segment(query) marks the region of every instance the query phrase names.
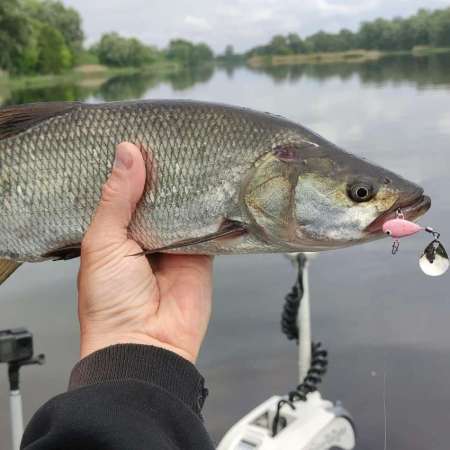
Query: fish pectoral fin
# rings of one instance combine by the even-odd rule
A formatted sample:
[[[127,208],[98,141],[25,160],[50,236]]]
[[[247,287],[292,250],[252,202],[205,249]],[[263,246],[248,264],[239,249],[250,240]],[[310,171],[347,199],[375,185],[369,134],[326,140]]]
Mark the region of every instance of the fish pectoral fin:
[[[158,253],[190,246],[207,242],[209,242],[225,238],[230,238],[242,236],[248,232],[248,227],[244,223],[227,219],[216,232],[199,237],[182,240],[161,248],[146,250],[141,254],[148,255]]]
[[[81,244],[77,243],[54,250],[53,250],[42,256],[43,258],[50,259],[54,261],[67,260],[76,258],[81,256]]]
[[[80,105],[80,103],[74,102],[49,102],[47,103],[39,103],[0,108],[0,140],[19,134],[31,127],[50,118],[61,115],[68,112],[75,107]]]
[[[8,279],[22,264],[23,263],[12,261],[13,260],[0,259],[0,285]]]

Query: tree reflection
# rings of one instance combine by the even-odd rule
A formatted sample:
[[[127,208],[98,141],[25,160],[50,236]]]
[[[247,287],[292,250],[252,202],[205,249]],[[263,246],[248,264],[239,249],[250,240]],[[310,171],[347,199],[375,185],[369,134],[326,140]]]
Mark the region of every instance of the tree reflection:
[[[132,76],[121,76],[112,78],[103,83],[95,94],[95,96],[105,101],[116,101],[130,99],[138,99],[144,97],[147,91],[158,85],[161,79],[153,76],[134,75]]]
[[[337,77],[342,80],[346,80],[352,77],[356,77],[364,84],[374,84],[381,85],[385,83],[413,82],[418,88],[433,85],[450,85],[450,53],[444,53],[418,57],[410,55],[390,56],[377,60],[362,62],[351,62],[308,64],[285,66],[274,66],[256,69],[252,68],[246,69],[258,73],[265,74],[271,77],[275,84],[298,81],[304,78],[314,79],[320,81]],[[163,83],[169,84],[175,92],[185,90],[197,84],[206,82],[211,79],[216,69],[214,65],[206,65],[170,74],[143,74],[115,77],[105,80],[83,80],[79,83],[62,83],[44,87],[33,87],[16,89],[2,94],[4,99],[3,104],[7,105],[45,101],[82,101],[93,99],[109,101],[144,98],[148,96],[152,89]],[[225,70],[230,80],[235,68],[220,66],[219,70]]]
[[[3,105],[13,105],[17,104],[41,102],[60,101],[81,101],[85,100],[92,94],[95,89],[73,83],[66,84],[59,84],[52,86],[42,87],[24,88],[12,90],[7,98],[3,101]]]
[[[4,105],[54,101],[83,101],[93,98],[106,101],[114,101],[143,98],[150,91],[160,84],[165,83],[169,84],[174,90],[179,91],[187,89],[196,84],[208,81],[214,75],[215,65],[204,65],[169,74],[139,74],[113,77],[104,81],[94,80],[84,80],[80,83],[62,83],[44,87],[35,87],[15,89],[9,91],[2,103]]]
[[[284,66],[274,66],[255,69],[251,70],[268,74],[276,82],[288,80],[298,80],[304,77],[320,80],[324,80],[334,77],[345,80],[356,75],[363,84],[381,84],[389,82],[400,82],[409,81],[414,83],[419,87],[430,85],[450,84],[450,53],[444,53],[425,56],[400,55],[394,56],[387,56],[381,59],[363,62],[350,62],[307,64]]]
[[[171,85],[174,90],[179,91],[187,89],[198,83],[206,82],[211,79],[214,73],[215,67],[211,64],[200,66],[195,66],[185,70],[168,75],[166,79]]]

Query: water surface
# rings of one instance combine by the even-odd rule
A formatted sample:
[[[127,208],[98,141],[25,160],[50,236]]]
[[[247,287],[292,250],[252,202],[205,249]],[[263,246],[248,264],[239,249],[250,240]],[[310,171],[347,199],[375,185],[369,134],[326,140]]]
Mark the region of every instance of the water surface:
[[[330,369],[323,385],[323,394],[333,400],[340,399],[352,414],[358,429],[360,450],[380,450],[384,447],[385,402],[387,417],[387,448],[398,450],[448,450],[448,412],[450,405],[450,333],[448,324],[450,316],[449,276],[436,279],[427,278],[418,270],[417,257],[427,242],[424,236],[402,241],[400,253],[394,258],[390,254],[390,242],[385,240],[350,249],[320,254],[311,264],[313,333],[330,351]],[[185,98],[231,103],[280,114],[311,128],[350,151],[368,158],[421,184],[433,200],[433,207],[423,221],[441,231],[450,248],[450,183],[448,174],[450,165],[450,55],[417,58],[400,57],[361,64],[332,64],[273,68],[267,71],[244,68],[194,71],[163,79],[136,76],[116,78],[97,86],[62,85],[41,89],[15,91],[2,101],[7,104],[46,100],[73,100],[98,101],[134,98]],[[205,410],[207,427],[217,440],[241,416],[274,393],[285,393],[296,385],[296,347],[280,333],[280,316],[283,296],[289,289],[294,277],[293,269],[281,255],[222,257],[216,259],[214,315],[199,363],[211,392]],[[0,329],[24,325],[34,332],[36,352],[46,352],[48,361],[44,368],[24,368],[22,379],[26,419],[50,397],[65,390],[70,369],[77,359],[78,343],[75,285],[77,262],[26,265],[0,289]],[[6,367],[0,373],[0,450],[9,450]]]

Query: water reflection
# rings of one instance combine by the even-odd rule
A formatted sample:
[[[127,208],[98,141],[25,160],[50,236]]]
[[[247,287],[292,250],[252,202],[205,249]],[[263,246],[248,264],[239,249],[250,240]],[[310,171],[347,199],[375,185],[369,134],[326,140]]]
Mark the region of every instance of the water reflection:
[[[168,76],[167,79],[170,83],[173,89],[177,91],[185,90],[198,83],[203,83],[209,81],[212,77],[214,73],[214,65],[204,65],[206,66],[194,67],[182,72],[177,72]]]
[[[63,83],[45,87],[35,88],[25,88],[12,90],[9,96],[3,101],[4,105],[49,101],[85,101],[93,98],[103,101],[115,101],[141,98],[150,90],[162,83],[168,83],[175,91],[182,91],[188,89],[196,84],[207,82],[214,75],[214,65],[206,65],[169,74],[140,74],[114,77],[104,80],[95,79],[91,80],[87,79],[79,83]]]
[[[336,77],[342,81],[357,77],[362,84],[373,84],[380,85],[390,82],[412,82],[418,87],[450,85],[450,53],[439,54],[419,57],[408,55],[388,57],[375,61],[364,62],[311,64],[260,68],[248,68],[251,72],[269,75],[276,85],[285,82],[298,82],[306,78],[322,81]],[[28,103],[38,101],[83,101],[93,98],[102,101],[110,101],[143,98],[147,93],[161,84],[168,84],[174,91],[184,91],[197,84],[205,83],[211,79],[216,71],[224,71],[229,79],[233,79],[235,71],[243,66],[221,66],[215,69],[212,64],[170,74],[166,74],[118,76],[105,80],[85,80],[80,83],[67,83],[57,84],[49,87],[16,89],[12,91],[2,104],[13,104]]]
[[[165,75],[138,75],[114,77],[105,82],[95,91],[90,94],[97,98],[106,101],[113,101],[143,98],[147,92],[162,83],[168,83],[174,90],[179,91],[188,89],[198,83],[202,83],[208,81],[214,75],[214,66],[209,65]]]
[[[9,105],[48,101],[82,101],[88,98],[98,88],[88,87],[84,87],[83,85],[72,83],[62,83],[51,86],[26,88],[13,90],[7,98],[3,101],[3,105]]]
[[[254,69],[252,70],[270,75],[275,82],[287,80],[297,81],[305,77],[321,80],[325,80],[332,77],[337,77],[343,81],[352,77],[357,76],[363,84],[407,81],[414,82],[417,86],[438,85],[450,85],[450,53],[416,57],[409,55],[389,56],[379,60],[362,62],[348,62],[278,66]]]
[[[105,101],[116,101],[143,97],[146,92],[159,84],[161,80],[160,78],[153,76],[132,75],[134,76],[123,76],[111,78],[101,85],[97,91],[93,93],[95,97]]]

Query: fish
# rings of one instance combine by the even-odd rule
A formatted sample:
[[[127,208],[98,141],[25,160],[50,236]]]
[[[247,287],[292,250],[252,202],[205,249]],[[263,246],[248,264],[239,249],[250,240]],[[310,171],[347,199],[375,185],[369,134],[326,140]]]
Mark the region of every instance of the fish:
[[[144,192],[130,223],[128,234],[141,246],[145,254],[160,252],[215,255],[223,254],[313,252],[342,248],[383,237],[383,223],[394,217],[399,207],[407,220],[415,220],[429,209],[431,201],[421,187],[392,172],[347,152],[305,127],[277,115],[229,105],[185,100],[166,100],[162,99],[91,104],[76,102],[53,102],[4,107],[0,109],[0,284],[23,263],[75,258],[80,255],[81,243],[99,202],[102,187],[111,173],[117,144],[124,141],[132,142],[140,148],[146,165],[147,174]]]

